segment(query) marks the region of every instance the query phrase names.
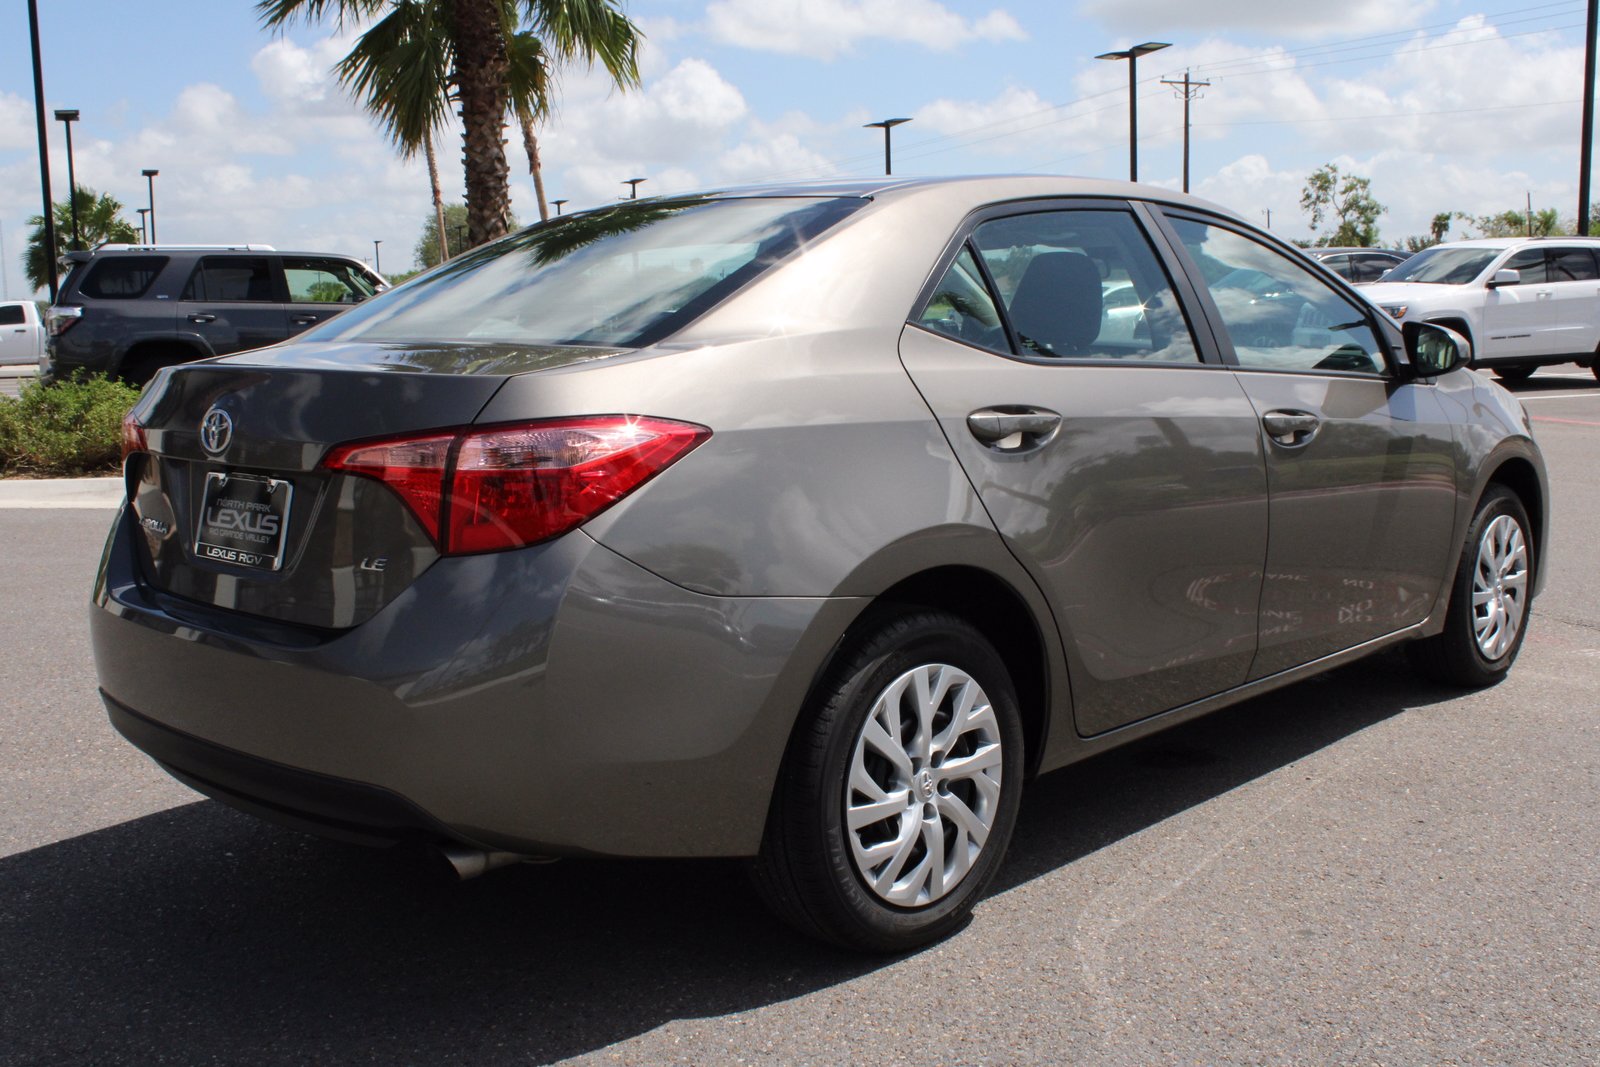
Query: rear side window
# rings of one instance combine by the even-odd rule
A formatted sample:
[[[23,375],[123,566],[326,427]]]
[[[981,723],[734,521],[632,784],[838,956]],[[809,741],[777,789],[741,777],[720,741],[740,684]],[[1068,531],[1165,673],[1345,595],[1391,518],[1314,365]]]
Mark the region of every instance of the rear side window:
[[[1547,266],[1550,282],[1585,281],[1600,279],[1600,271],[1597,271],[1594,253],[1588,248],[1559,248],[1548,250]]]
[[[78,290],[82,296],[98,299],[134,299],[143,296],[168,262],[168,257],[157,256],[103,258],[95,263]]]
[[[23,305],[13,304],[11,305],[0,305],[0,325],[20,325],[25,323]]]
[[[208,302],[274,302],[277,298],[270,262],[265,257],[205,257],[199,262],[182,296],[182,300]]]

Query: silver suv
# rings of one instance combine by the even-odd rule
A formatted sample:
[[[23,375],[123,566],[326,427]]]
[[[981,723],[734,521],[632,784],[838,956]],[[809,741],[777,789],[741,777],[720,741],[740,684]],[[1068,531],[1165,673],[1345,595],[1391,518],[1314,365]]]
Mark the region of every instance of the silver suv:
[[[1600,238],[1554,237],[1548,238],[1467,240],[1440,244],[1420,252],[1362,291],[1365,296],[1401,321],[1425,321],[1449,326],[1468,338],[1473,346],[1473,365],[1486,368],[1505,380],[1524,380],[1540,366],[1574,362],[1600,373]]]

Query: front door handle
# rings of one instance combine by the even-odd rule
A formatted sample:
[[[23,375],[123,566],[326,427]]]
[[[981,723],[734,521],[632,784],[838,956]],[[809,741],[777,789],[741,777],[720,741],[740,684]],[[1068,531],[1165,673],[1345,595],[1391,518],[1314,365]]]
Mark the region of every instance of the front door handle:
[[[1059,427],[1062,418],[1058,413],[1044,409],[1010,406],[1001,408],[984,408],[973,412],[966,418],[969,431],[981,442],[1008,450],[1039,444]]]
[[[189,321],[199,324],[211,323],[215,321],[217,315],[211,314],[203,314],[197,313],[188,315]]]
[[[318,321],[319,316],[315,314],[304,313],[291,316],[291,322],[296,325],[307,325]]]
[[[1262,415],[1262,422],[1267,434],[1280,444],[1289,445],[1302,445],[1308,442],[1320,427],[1320,419],[1314,414],[1296,411],[1277,410]]]

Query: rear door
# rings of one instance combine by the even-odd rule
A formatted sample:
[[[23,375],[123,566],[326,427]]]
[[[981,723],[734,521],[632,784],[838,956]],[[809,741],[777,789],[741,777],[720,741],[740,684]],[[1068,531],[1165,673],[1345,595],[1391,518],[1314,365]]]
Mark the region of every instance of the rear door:
[[[215,356],[277,344],[288,336],[287,310],[272,261],[268,256],[219,254],[200,258],[183,290],[176,313],[179,332],[203,341]]]
[[[1238,226],[1207,216],[1171,211],[1166,216],[1172,239],[1207,281],[1203,298],[1221,344],[1260,420],[1259,437],[1266,454],[1271,532],[1261,604],[1260,650],[1249,677],[1261,678],[1361,644],[1422,620],[1435,601],[1454,554],[1455,485],[1454,432],[1430,383],[1398,381],[1392,373],[1370,309]],[[1256,271],[1273,278],[1280,303],[1298,303],[1300,325],[1286,342],[1260,329],[1250,292],[1229,289],[1227,279]]]
[[[26,308],[20,303],[0,303],[0,364],[15,364],[32,363],[37,360],[36,328],[30,323]]]
[[[1186,286],[1167,275],[1138,212],[1121,202],[1080,202],[1048,209],[1011,207],[979,218],[946,254],[901,340],[902,362],[927,401],[1008,546],[1044,589],[1063,633],[1079,732],[1093,735],[1243,683],[1254,654],[1267,518],[1263,461],[1255,414],[1233,374],[1197,342],[1184,310]]]
[[[1594,249],[1584,246],[1546,247],[1546,265],[1552,308],[1551,336],[1546,351],[1555,354],[1588,355],[1600,347],[1600,274]]]
[[[336,257],[305,257],[283,256],[281,262],[288,295],[287,326],[290,335],[297,334],[368,298],[376,292],[376,286],[355,263]]]

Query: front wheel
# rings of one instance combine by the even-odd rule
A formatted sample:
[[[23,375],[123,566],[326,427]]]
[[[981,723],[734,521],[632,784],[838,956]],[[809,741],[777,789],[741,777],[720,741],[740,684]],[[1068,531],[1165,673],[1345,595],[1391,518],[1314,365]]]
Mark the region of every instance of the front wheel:
[[[779,777],[763,846],[753,872],[757,888],[776,913],[803,932],[850,948],[899,952],[926,944],[960,927],[999,866],[1015,822],[1023,775],[1022,728],[1012,682],[996,651],[968,622],[942,612],[920,611],[891,616],[854,643],[816,696],[794,738]]]
[[[1535,562],[1528,518],[1519,497],[1505,486],[1491,485],[1475,512],[1453,583],[1445,627],[1439,635],[1412,643],[1408,648],[1414,664],[1427,676],[1446,684],[1480,688],[1500,681],[1515,661],[1525,635],[1532,591]]]

